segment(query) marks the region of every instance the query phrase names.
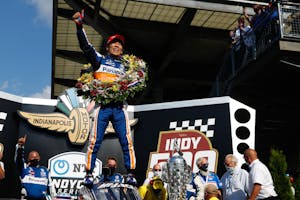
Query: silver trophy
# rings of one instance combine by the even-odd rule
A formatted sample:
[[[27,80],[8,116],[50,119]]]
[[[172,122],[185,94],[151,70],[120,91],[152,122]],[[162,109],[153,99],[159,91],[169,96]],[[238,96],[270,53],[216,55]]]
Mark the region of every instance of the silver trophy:
[[[186,184],[190,181],[191,175],[191,167],[187,165],[185,159],[181,156],[183,155],[179,148],[179,146],[177,140],[175,140],[174,145],[174,151],[172,155],[167,162],[162,168],[162,178],[164,182],[168,183],[168,195],[170,200],[185,200],[186,198]]]

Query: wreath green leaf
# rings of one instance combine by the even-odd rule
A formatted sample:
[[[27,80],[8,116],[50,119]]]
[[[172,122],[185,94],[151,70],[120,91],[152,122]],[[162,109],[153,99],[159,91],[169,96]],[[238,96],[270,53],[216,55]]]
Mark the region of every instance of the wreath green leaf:
[[[134,55],[126,54],[122,56],[121,61],[125,68],[125,76],[121,77],[113,82],[103,82],[99,80],[94,78],[93,72],[83,73],[77,81],[76,86],[78,94],[82,95],[84,99],[88,99],[92,100],[96,103],[104,105],[113,102],[123,102],[129,97],[134,97],[135,94],[145,89],[148,76],[148,69],[147,64],[144,60],[139,58]],[[90,67],[90,64],[86,65],[84,64],[85,68]]]

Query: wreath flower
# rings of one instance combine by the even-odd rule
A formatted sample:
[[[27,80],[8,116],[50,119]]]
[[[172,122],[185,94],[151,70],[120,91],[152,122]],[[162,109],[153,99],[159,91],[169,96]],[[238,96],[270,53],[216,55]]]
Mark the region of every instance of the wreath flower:
[[[96,103],[104,105],[113,102],[123,102],[129,97],[134,97],[135,94],[145,89],[148,76],[148,72],[147,63],[143,59],[139,58],[134,55],[125,54],[121,58],[122,63],[125,68],[125,76],[121,77],[113,82],[103,82],[99,80],[94,78],[93,72],[86,72],[81,75],[77,80],[76,86],[78,94],[83,96],[84,99],[88,99],[92,100]],[[83,71],[88,71],[87,69],[92,66],[89,64],[85,64]]]

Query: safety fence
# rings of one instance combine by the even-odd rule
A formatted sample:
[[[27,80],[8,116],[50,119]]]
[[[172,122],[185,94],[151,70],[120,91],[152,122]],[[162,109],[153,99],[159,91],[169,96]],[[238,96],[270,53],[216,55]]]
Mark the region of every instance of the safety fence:
[[[278,8],[279,12],[280,28],[281,34],[281,38],[294,39],[295,39],[300,41],[300,3],[288,3],[288,2],[285,4],[279,4]]]

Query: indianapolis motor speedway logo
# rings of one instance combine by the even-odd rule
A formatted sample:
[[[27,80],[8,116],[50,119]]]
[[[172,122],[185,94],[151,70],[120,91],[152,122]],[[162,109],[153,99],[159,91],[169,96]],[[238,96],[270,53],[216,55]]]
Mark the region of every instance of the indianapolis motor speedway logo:
[[[45,128],[49,130],[60,132],[67,132],[69,140],[72,144],[81,145],[85,143],[88,138],[91,125],[92,121],[91,113],[93,113],[93,109],[89,110],[90,101],[82,99],[82,97],[78,96],[75,88],[70,88],[65,90],[63,94],[58,97],[58,101],[56,106],[62,113],[57,112],[55,113],[31,113],[23,111],[18,111],[19,116],[25,119],[32,125],[41,128]],[[110,121],[105,133],[114,133],[115,131],[113,127]],[[129,125],[132,126],[136,124],[138,120],[136,119],[129,119]]]

